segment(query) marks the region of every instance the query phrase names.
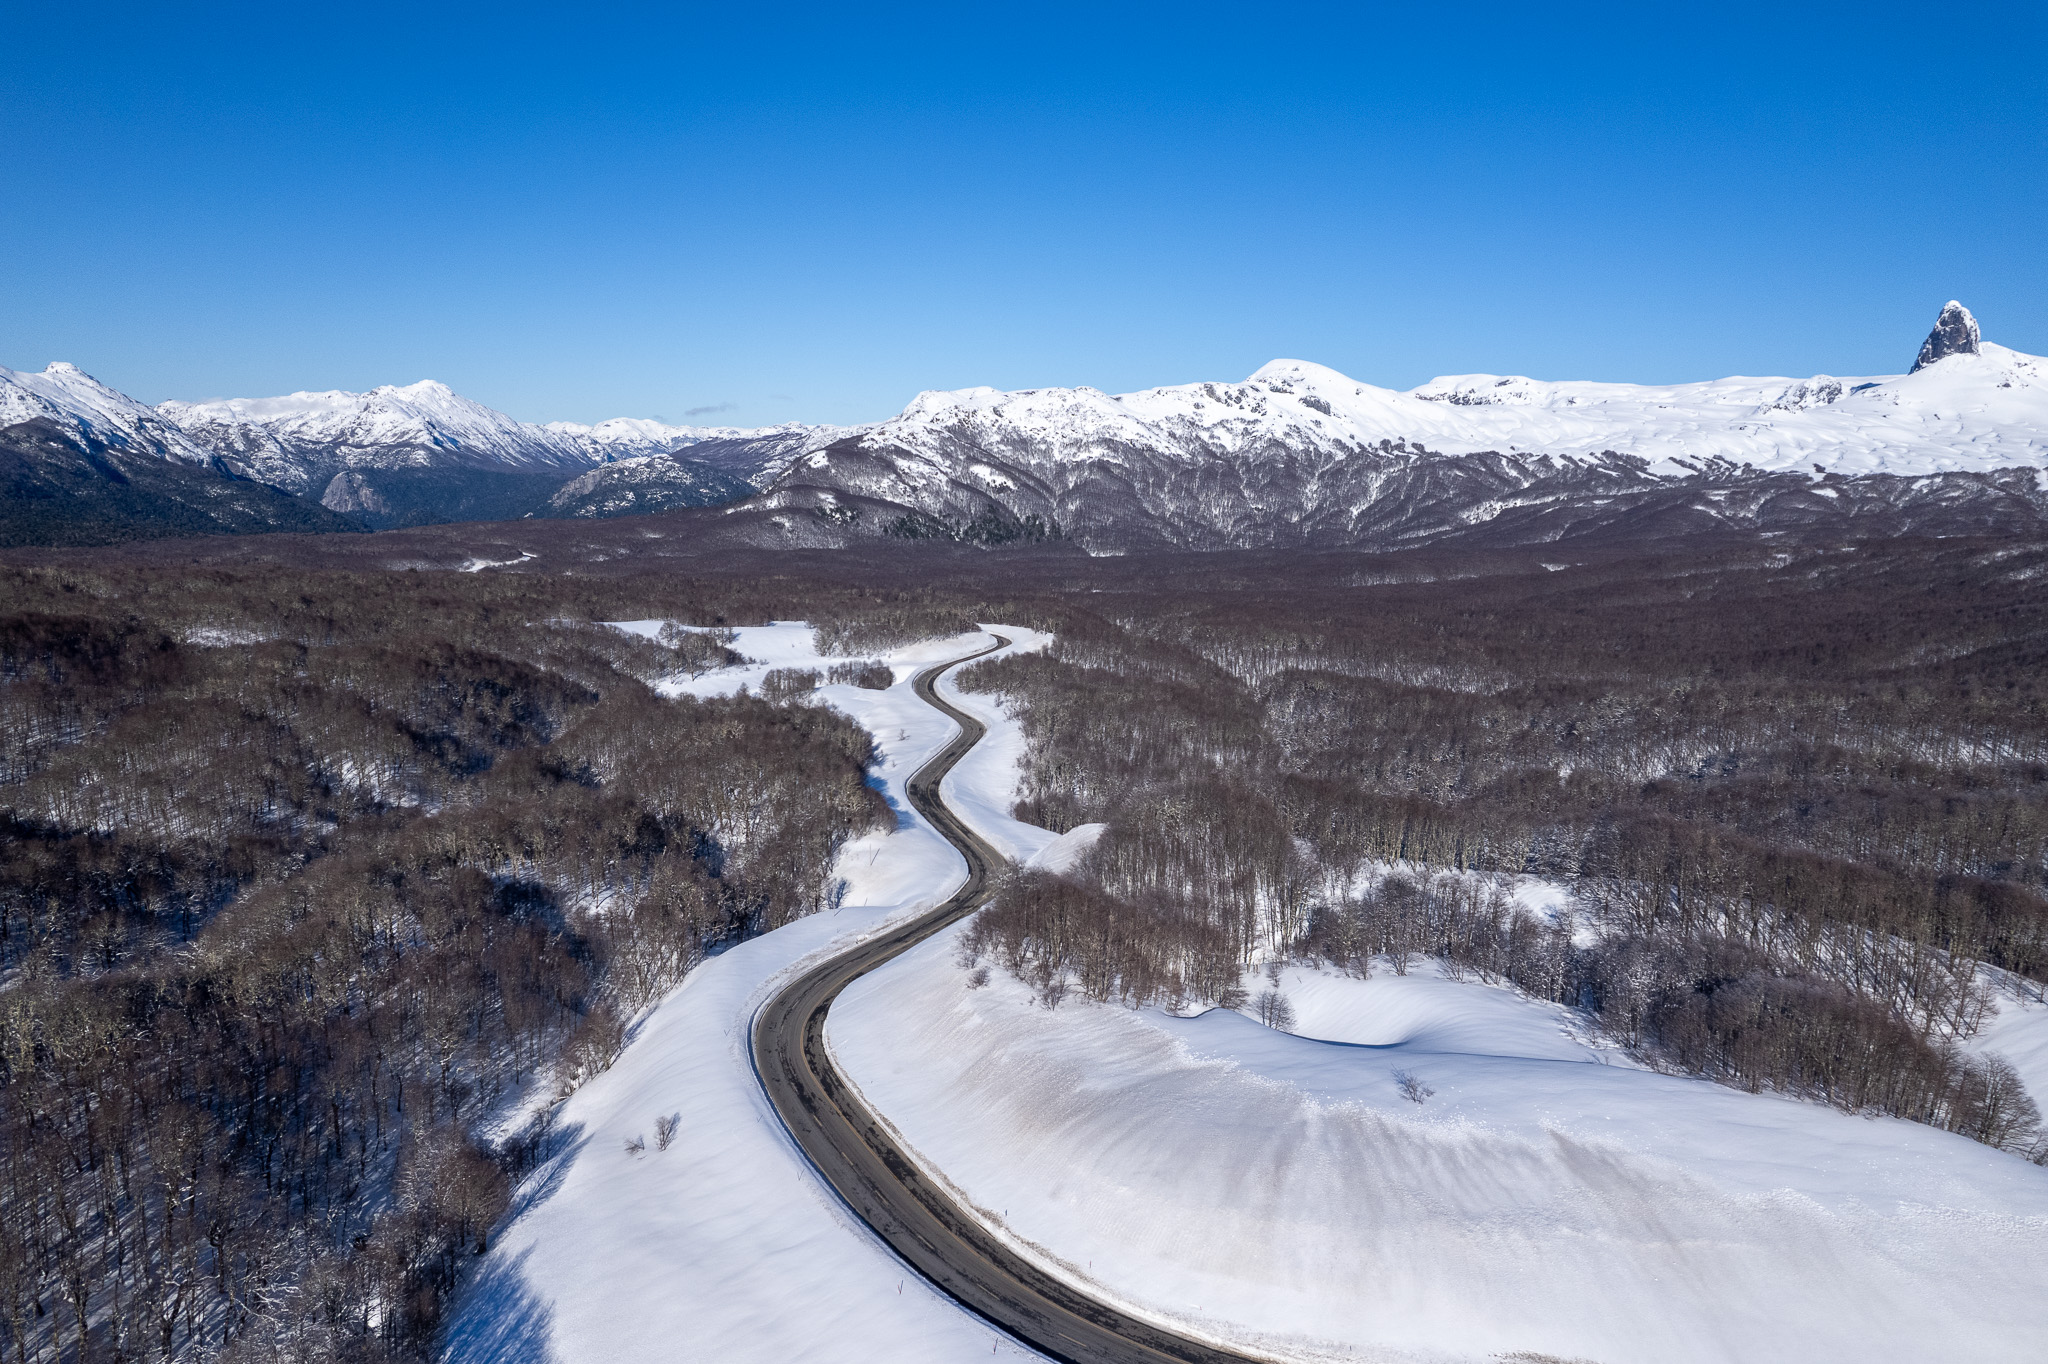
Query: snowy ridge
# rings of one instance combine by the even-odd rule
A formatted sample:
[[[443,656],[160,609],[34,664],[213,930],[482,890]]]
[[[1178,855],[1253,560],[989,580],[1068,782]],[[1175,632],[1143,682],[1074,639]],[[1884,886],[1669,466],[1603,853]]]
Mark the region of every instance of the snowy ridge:
[[[999,450],[1028,446],[1047,462],[1117,461],[1119,449],[1134,447],[1198,460],[1212,452],[1276,446],[1338,458],[1369,448],[1419,446],[1438,454],[1497,452],[1591,462],[1611,453],[1641,457],[1659,474],[1684,475],[1717,461],[1773,472],[1819,467],[1833,473],[1914,475],[2048,465],[2048,361],[1986,343],[1979,354],[1952,354],[1908,376],[1735,378],[1657,386],[1477,374],[1440,377],[1406,392],[1374,387],[1308,361],[1276,359],[1239,384],[1198,383],[1112,396],[1088,387],[1001,392],[987,388],[922,393],[897,417],[866,430],[863,447],[897,451],[907,479],[951,470],[950,453],[961,440]]]
[[[52,422],[83,447],[98,444],[146,453],[185,463],[206,464],[212,456],[153,409],[109,387],[67,362],[52,362],[41,372],[19,372],[0,366],[0,429],[37,420]]]
[[[1430,542],[1542,544],[1569,537],[1738,530],[1852,535],[2036,533],[2048,519],[2048,361],[1979,341],[1965,309],[1945,310],[1915,372],[1888,376],[1735,377],[1689,384],[1642,385],[1475,374],[1442,377],[1405,392],[1371,386],[1304,360],[1274,360],[1241,383],[1198,383],[1113,395],[1088,387],[1003,392],[987,387],[921,394],[898,416],[796,459],[776,482],[774,507],[862,533],[994,543],[1057,536],[1095,552],[1302,546],[1393,549]]]
[[[813,428],[792,424],[760,429],[674,426],[646,419],[616,418],[594,424],[522,422],[457,393],[435,380],[400,386],[382,386],[363,393],[343,391],[302,392],[276,397],[162,403],[155,411],[198,444],[246,466],[255,477],[298,492],[316,491],[338,469],[458,467],[516,472],[578,471],[622,460],[664,455],[706,442],[828,442],[842,433],[836,428]]]
[[[548,423],[540,429],[572,442],[596,463],[671,454],[702,443],[730,441],[793,441],[808,445],[824,445],[849,433],[853,428],[788,423],[760,428],[677,426],[640,418],[613,418],[592,425],[564,422]]]

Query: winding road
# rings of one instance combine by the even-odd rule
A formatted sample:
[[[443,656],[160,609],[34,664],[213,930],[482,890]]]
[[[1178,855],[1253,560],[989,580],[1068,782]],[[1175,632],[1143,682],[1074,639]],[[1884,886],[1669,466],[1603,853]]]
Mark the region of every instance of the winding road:
[[[909,801],[964,856],[969,874],[955,893],[934,910],[808,969],[760,1007],[752,1025],[754,1070],[783,1123],[821,1176],[903,1262],[965,1307],[1047,1357],[1073,1364],[1244,1364],[1253,1358],[1196,1341],[1120,1311],[1023,1259],[942,1188],[925,1179],[834,1066],[824,1041],[825,1022],[833,1001],[850,982],[889,961],[977,908],[987,896],[991,869],[1003,859],[948,808],[939,794],[942,777],[985,735],[983,724],[939,698],[934,685],[943,672],[1009,645],[1000,635],[996,645],[924,671],[913,680],[917,696],[958,723],[960,733],[912,776],[907,785]]]

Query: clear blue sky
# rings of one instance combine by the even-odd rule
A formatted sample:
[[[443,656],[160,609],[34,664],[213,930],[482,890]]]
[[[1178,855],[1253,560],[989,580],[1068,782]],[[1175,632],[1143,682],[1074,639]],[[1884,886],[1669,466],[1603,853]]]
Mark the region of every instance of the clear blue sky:
[[[1314,360],[1388,386],[1470,370],[1639,381],[1903,370],[1944,299],[1968,302],[1994,341],[2048,352],[2048,13],[2035,5],[1373,6],[655,7],[111,6],[4,1],[6,169],[0,176],[0,364],[23,369],[64,358],[149,401],[437,379],[529,421],[632,415],[742,423],[873,420],[924,388],[1090,384],[1112,391],[1245,374],[1277,355]]]

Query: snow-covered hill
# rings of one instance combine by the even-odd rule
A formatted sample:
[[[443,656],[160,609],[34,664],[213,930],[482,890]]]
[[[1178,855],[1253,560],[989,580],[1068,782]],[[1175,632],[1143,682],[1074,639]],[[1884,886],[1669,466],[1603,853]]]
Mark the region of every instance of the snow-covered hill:
[[[649,514],[682,508],[723,505],[748,496],[754,489],[746,480],[680,454],[656,454],[613,460],[563,483],[548,501],[552,515],[590,518]]]
[[[1049,1012],[1005,975],[972,989],[951,931],[848,988],[826,1025],[834,1057],[898,1134],[1031,1257],[1130,1309],[1276,1359],[1481,1360],[1550,1358],[1670,1364],[1732,1360],[1835,1364],[1882,1359],[1950,1361],[2027,1357],[2048,1334],[2048,1170],[1949,1133],[1632,1067],[1575,1039],[1567,1011],[1426,964],[1364,980],[1290,967],[1279,982],[1300,1012],[1299,1036],[1218,1009],[1195,1019],[1079,1002]],[[1404,1098],[1401,1075],[1415,1077],[1420,1103]]]
[[[1532,539],[1590,516],[1678,514],[1699,522],[1839,517],[1876,499],[1894,510],[1918,498],[1941,507],[2038,494],[2048,457],[2048,361],[1978,341],[1967,310],[1949,304],[1914,373],[1878,377],[1734,378],[1668,386],[1540,381],[1520,376],[1468,375],[1439,378],[1406,393],[1375,387],[1303,360],[1275,360],[1241,383],[1199,383],[1112,396],[1091,388],[921,393],[900,415],[797,461],[777,486],[784,503],[816,506],[820,493],[869,498],[904,508],[914,519],[894,532],[958,533],[981,517],[1025,529],[1032,517],[1093,548],[1414,542],[1498,521],[1542,521]],[[1840,482],[1883,478],[1844,502]],[[1899,489],[1900,480],[1941,480],[1939,488]]]

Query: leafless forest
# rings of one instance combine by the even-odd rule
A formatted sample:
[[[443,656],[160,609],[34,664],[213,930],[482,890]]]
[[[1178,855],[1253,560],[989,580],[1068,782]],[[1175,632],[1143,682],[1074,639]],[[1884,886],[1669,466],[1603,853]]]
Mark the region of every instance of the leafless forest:
[[[1673,1068],[1931,1123],[2030,1155],[2043,1154],[2037,1109],[2002,1060],[1970,1061],[1956,1048],[1995,1003],[1980,963],[2037,992],[2048,975],[2048,726],[2040,669],[2048,648],[2038,551],[1926,545],[1487,572],[1485,564],[1233,584],[1226,590],[1140,591],[1067,617],[1049,653],[978,665],[968,680],[1022,705],[1034,748],[1020,815],[1056,829],[1102,820],[1109,830],[1073,877],[1019,876],[975,926],[972,946],[1032,983],[1049,1005],[1076,991],[1102,1001],[1240,1004],[1242,971],[1255,960],[1299,955],[1360,972],[1426,955],[1586,1010],[1624,1043]],[[1486,873],[1536,873],[1569,883],[1574,910],[1560,921],[1521,910]]]
[[[807,697],[819,680],[887,685],[868,657],[896,642],[1000,620],[1057,631],[1051,652],[977,666],[965,679],[1019,706],[1033,745],[1019,815],[1056,829],[1102,820],[1110,830],[1074,875],[1013,877],[973,933],[979,954],[1060,1000],[1236,1004],[1247,965],[1292,954],[1353,970],[1400,970],[1421,953],[1572,1005],[1671,1068],[1935,1123],[2023,1153],[2040,1149],[2036,1110],[2010,1074],[1955,1050],[1992,1000],[1977,965],[2048,981],[2047,550],[1959,540],[1828,549],[1689,545],[1683,555],[1229,555],[1091,560],[1058,548],[695,558],[561,540],[519,567],[469,573],[382,563],[384,536],[349,541],[13,555],[0,578],[0,1360],[407,1359],[430,1355],[441,1311],[547,1141],[547,1102],[610,1061],[635,1016],[716,947],[830,904],[836,847],[891,815],[867,782],[868,736]],[[712,626],[804,617],[845,664],[773,676],[756,697],[664,701],[649,682],[730,659],[716,634],[632,638],[596,622],[656,618]],[[1534,871],[1572,886],[1575,922],[1518,911],[1490,875]]]

